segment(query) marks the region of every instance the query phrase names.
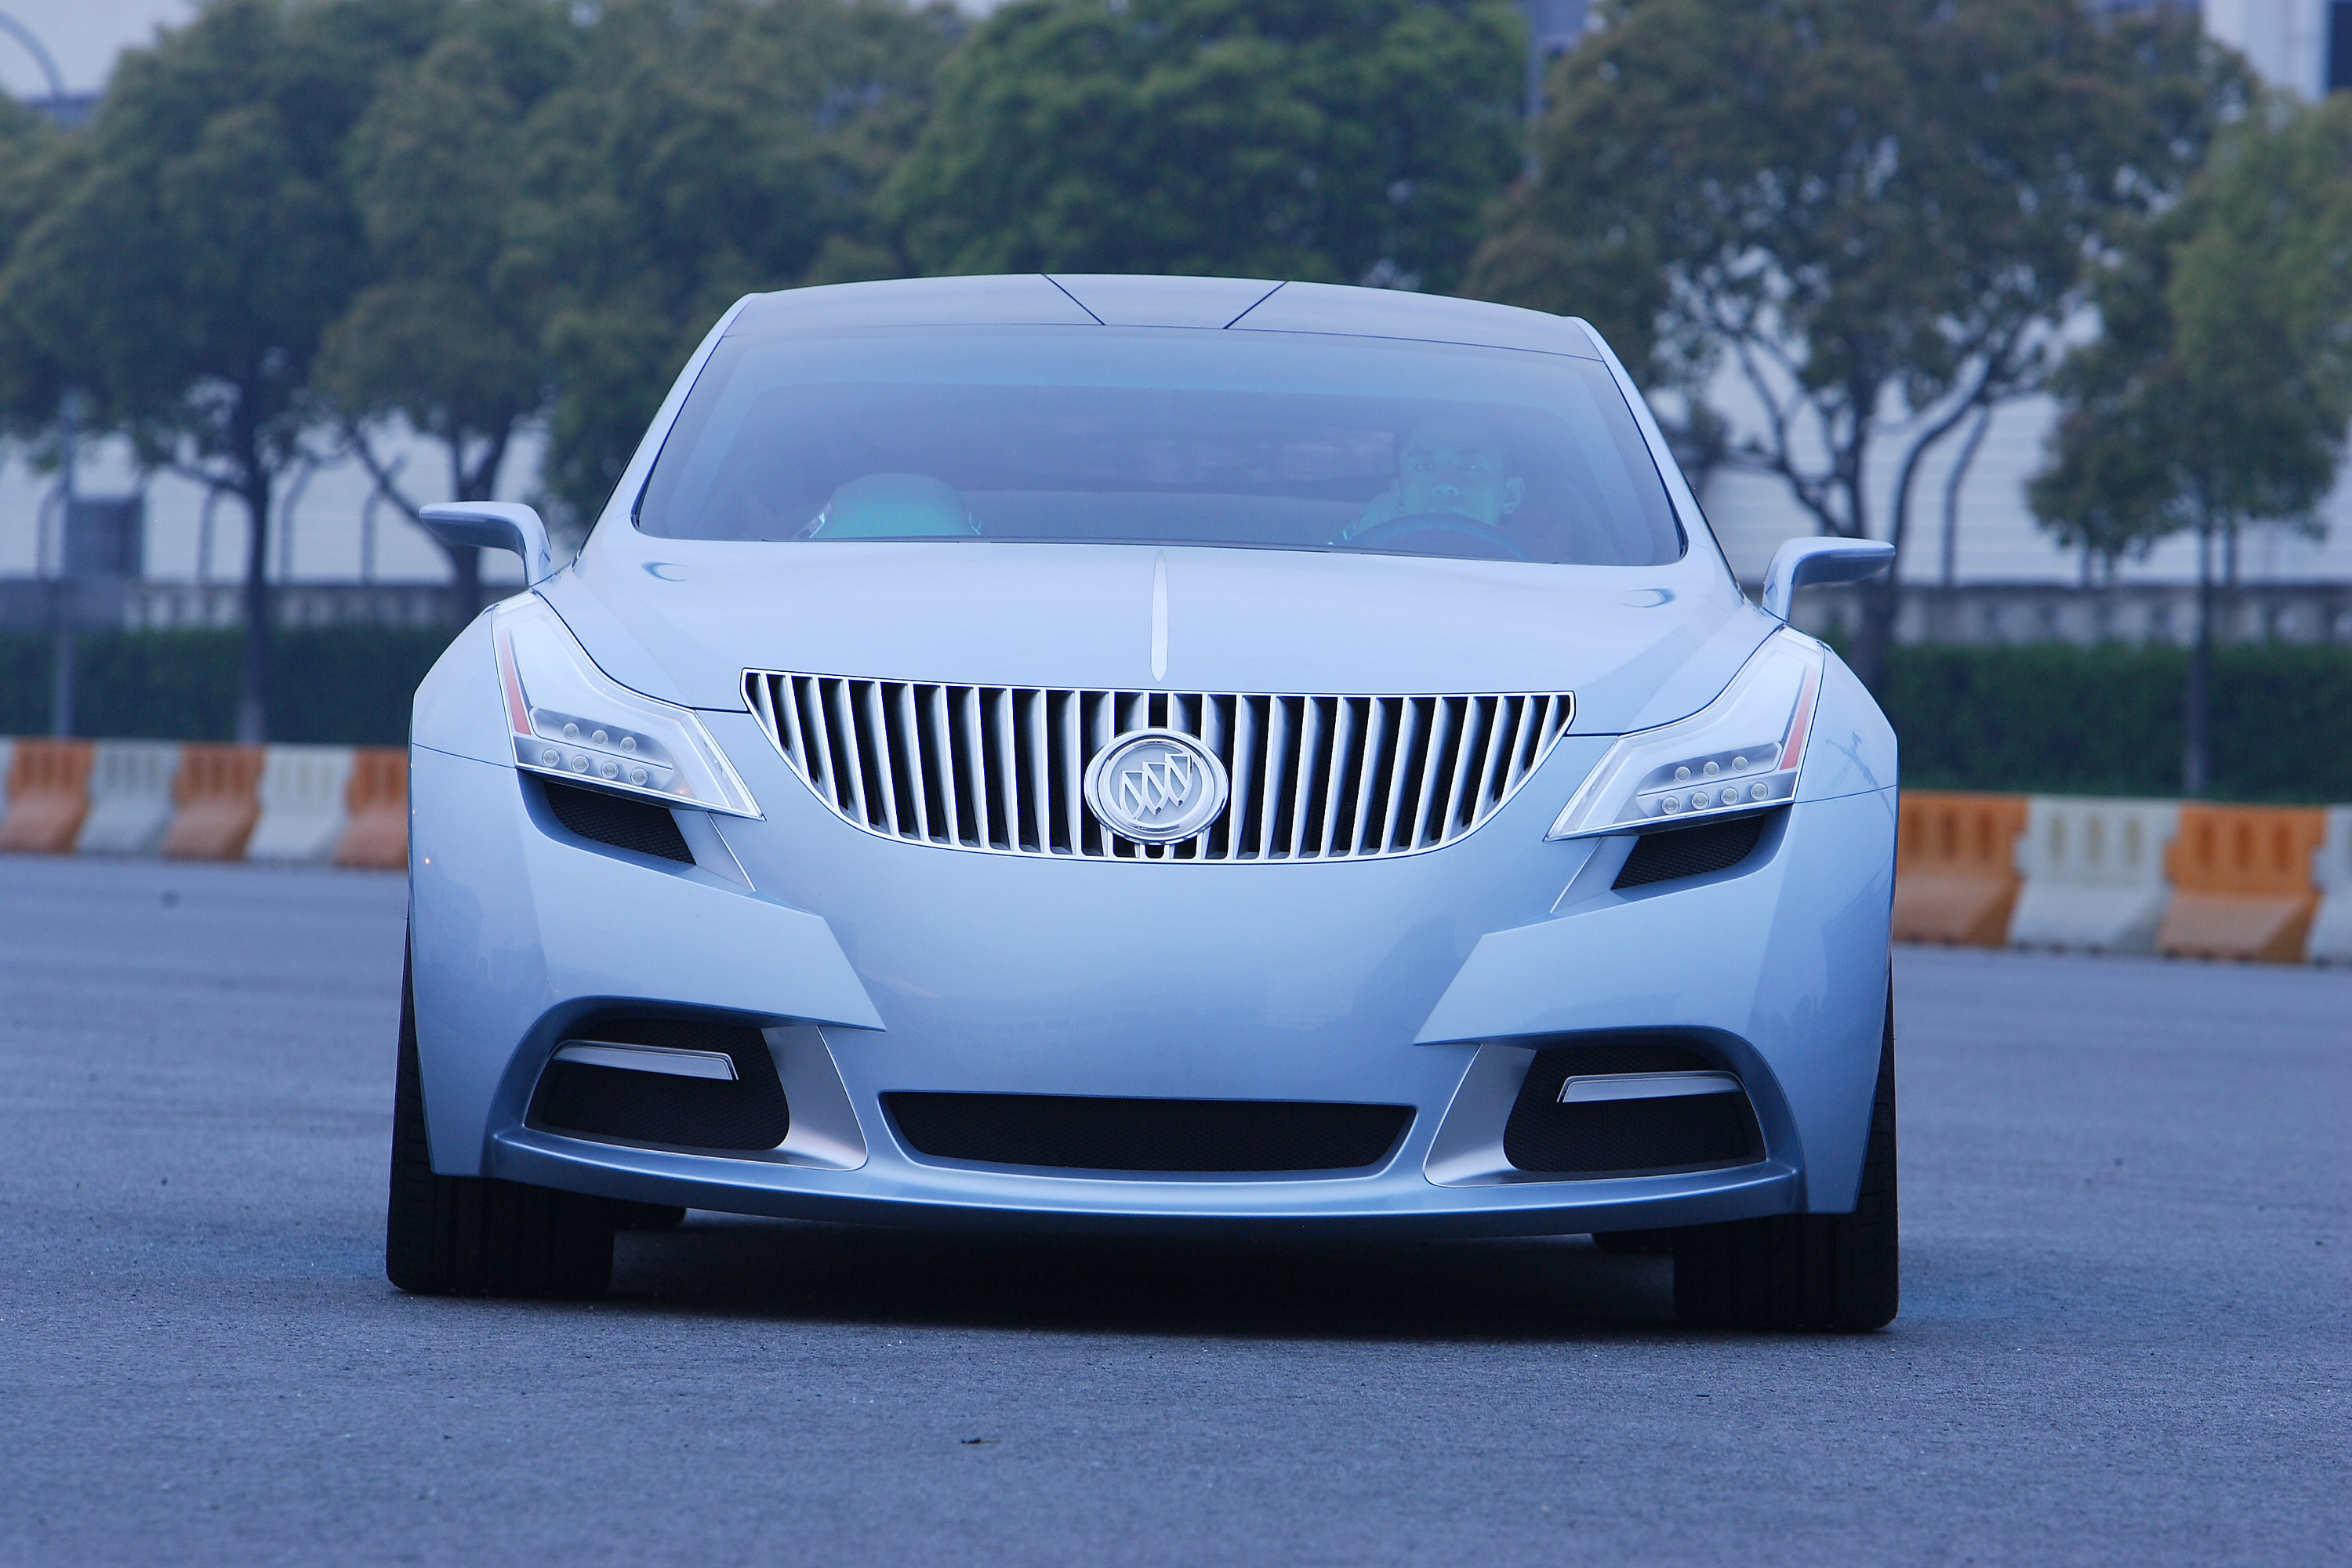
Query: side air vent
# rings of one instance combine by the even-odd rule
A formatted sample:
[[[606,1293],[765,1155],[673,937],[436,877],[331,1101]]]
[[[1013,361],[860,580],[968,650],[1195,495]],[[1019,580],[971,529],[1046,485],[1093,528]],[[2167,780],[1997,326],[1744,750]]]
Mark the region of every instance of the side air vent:
[[[1705,874],[1732,867],[1746,859],[1759,844],[1767,819],[1759,814],[1685,828],[1659,830],[1641,835],[1612,887],[1619,889]]]
[[[1750,1100],[1735,1078],[1685,1046],[1634,1042],[1556,1048],[1537,1052],[1505,1130],[1505,1155],[1513,1166],[1530,1173],[1583,1177],[1649,1174],[1747,1164],[1764,1157],[1764,1142]],[[1572,1092],[1570,1079],[1591,1081],[1601,1096],[1589,1099]]]
[[[840,816],[869,832],[912,842],[1001,853],[1214,861],[1369,858],[1433,849],[1475,830],[1526,782],[1572,721],[1572,694],[1354,697],[1041,689],[935,684],[754,671],[745,677],[749,708],[795,772]],[[1142,845],[1108,832],[1084,804],[1081,784],[1087,763],[1119,735],[1144,729],[1171,729],[1198,739],[1221,760],[1231,781],[1230,805],[1200,836],[1171,845]]]
[[[581,837],[646,855],[692,864],[695,858],[667,807],[547,780],[541,781],[551,810],[563,827]]]
[[[1265,1173],[1355,1169],[1376,1164],[1386,1156],[1412,1118],[1412,1107],[1360,1103],[1129,1099],[990,1094],[894,1092],[880,1097],[902,1137],[916,1152],[940,1158],[1005,1164],[1140,1173]]]
[[[579,1137],[697,1149],[751,1151],[774,1149],[790,1131],[790,1111],[772,1054],[760,1029],[709,1019],[605,1017],[575,1025],[540,1079],[527,1119],[530,1126]],[[641,1059],[643,1067],[608,1065]]]

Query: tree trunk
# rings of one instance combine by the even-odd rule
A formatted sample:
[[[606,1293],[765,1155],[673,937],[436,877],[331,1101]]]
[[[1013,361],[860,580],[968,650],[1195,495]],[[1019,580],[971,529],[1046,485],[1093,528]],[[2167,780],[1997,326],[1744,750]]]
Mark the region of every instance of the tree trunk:
[[[74,614],[79,608],[71,563],[81,402],[79,391],[68,390],[60,399],[59,420],[62,510],[59,518],[57,578],[51,584],[55,636],[51,724],[52,736],[60,740],[73,737],[76,728],[76,684],[77,662]]]
[[[1892,497],[1887,539],[1896,554],[1883,576],[1862,584],[1863,621],[1848,661],[1857,676],[1875,696],[1883,693],[1887,660],[1902,602],[1901,568],[1913,492],[1926,457],[1973,408],[1980,411],[1978,422],[1958,458],[1945,498],[1944,574],[1948,586],[1953,569],[1958,490],[1991,414],[1990,406],[1975,401],[1984,389],[1981,384],[1969,399],[1953,407],[1913,441],[1901,464]],[[1848,480],[1857,538],[1871,537],[1864,523],[1863,476],[1858,446]]]
[[[2184,695],[2184,742],[2182,792],[2185,798],[2202,798],[2210,788],[2210,689],[2213,616],[2216,594],[2212,557],[2213,531],[2209,523],[2199,530],[2199,585],[2196,633],[2187,667]]]
[[[60,739],[72,738],[76,730],[76,689],[77,658],[75,632],[70,619],[69,580],[60,579],[53,603],[60,610],[53,650],[51,736]]]
[[[1941,539],[1940,585],[1948,590],[1956,585],[1958,509],[1961,489],[1988,431],[1995,409],[1989,404],[1980,409],[1948,473],[1944,489]]]
[[[1899,557],[1906,521],[1909,482],[1923,447],[1915,447],[1897,482],[1889,525],[1890,539],[1898,552],[1897,564],[1882,578],[1870,580],[1857,585],[1863,611],[1861,622],[1848,659],[1857,677],[1874,694],[1880,689],[1899,605]],[[1843,486],[1847,495],[1853,538],[1867,540],[1871,536],[1859,447],[1845,470]]]
[[[496,484],[509,441],[509,432],[487,439],[478,458],[469,466],[466,460],[467,441],[462,432],[449,439],[452,480],[457,500],[471,502],[494,500]],[[483,604],[480,546],[444,546],[452,568],[451,595],[457,626],[463,626],[479,614]]]
[[[480,561],[481,550],[478,546],[444,544],[453,574],[449,589],[454,626],[463,626],[479,614],[482,605],[482,592]]]
[[[247,557],[242,596],[244,627],[236,739],[242,744],[262,744],[268,741],[273,626],[272,596],[267,575],[267,551],[272,485],[270,473],[257,461],[257,454],[247,468],[247,481],[240,492],[250,519]]]
[[[1892,569],[1884,577],[1859,584],[1863,613],[1860,627],[1846,658],[1856,677],[1874,694],[1881,693],[1901,603],[1901,588]]]

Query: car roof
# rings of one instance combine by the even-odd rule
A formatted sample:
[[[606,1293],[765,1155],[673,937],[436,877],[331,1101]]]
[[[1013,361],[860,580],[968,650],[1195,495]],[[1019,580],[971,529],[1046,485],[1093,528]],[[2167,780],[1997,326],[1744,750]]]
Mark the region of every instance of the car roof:
[[[845,328],[967,325],[1135,326],[1328,333],[1537,350],[1590,359],[1602,357],[1588,328],[1574,319],[1492,303],[1398,290],[1264,279],[1117,275],[1020,274],[876,281],[789,289],[748,299],[729,335],[827,331]]]

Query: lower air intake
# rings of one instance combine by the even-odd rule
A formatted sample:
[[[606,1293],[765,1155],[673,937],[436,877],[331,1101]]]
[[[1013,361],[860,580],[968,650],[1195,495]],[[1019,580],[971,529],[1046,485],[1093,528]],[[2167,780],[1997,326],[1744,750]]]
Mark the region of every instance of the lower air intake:
[[[1536,1054],[1504,1133],[1506,1158],[1517,1169],[1538,1173],[1593,1177],[1660,1173],[1747,1164],[1764,1157],[1762,1136],[1747,1094],[1739,1092],[1559,1103],[1560,1093],[1570,1077],[1714,1070],[1719,1066],[1683,1046],[1633,1043],[1553,1048]]]
[[[740,1151],[774,1149],[790,1130],[789,1109],[772,1054],[758,1028],[704,1019],[605,1018],[575,1026],[568,1035],[586,1040],[725,1054],[733,1062],[733,1082],[560,1059],[552,1061],[541,1078],[527,1121],[531,1127],[583,1138],[696,1149]]]
[[[1760,814],[1690,827],[1654,831],[1641,835],[1613,883],[1614,890],[1724,870],[1743,861],[1759,847],[1767,820]]]
[[[898,1092],[881,1097],[905,1142],[923,1155],[990,1163],[1122,1172],[1187,1173],[1255,1173],[1356,1169],[1378,1163],[1391,1152],[1412,1118],[1407,1106],[1326,1102],[1160,1100],[983,1094]]]
[[[638,853],[691,864],[695,858],[669,809],[650,802],[629,799],[600,791],[569,785],[552,781],[541,781],[550,810],[563,827],[578,837]]]

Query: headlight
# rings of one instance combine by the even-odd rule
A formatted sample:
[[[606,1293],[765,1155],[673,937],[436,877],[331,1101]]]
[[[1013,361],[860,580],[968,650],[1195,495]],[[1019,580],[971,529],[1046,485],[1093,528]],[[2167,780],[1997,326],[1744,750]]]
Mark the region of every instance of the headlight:
[[[1591,773],[1546,836],[1552,840],[1612,833],[1664,822],[1724,816],[1793,800],[1823,668],[1823,649],[1811,639],[1784,629],[1766,639],[1717,700],[1687,720],[1622,736]]]
[[[616,684],[597,668],[551,607],[535,594],[525,594],[493,609],[492,630],[517,765],[526,771],[595,784],[607,790],[741,816],[761,816],[749,791],[692,710],[655,700]]]

